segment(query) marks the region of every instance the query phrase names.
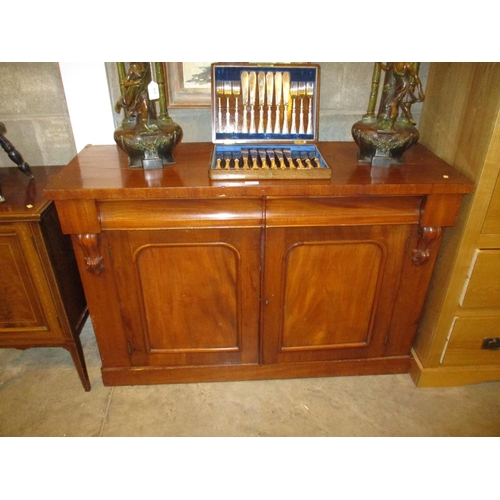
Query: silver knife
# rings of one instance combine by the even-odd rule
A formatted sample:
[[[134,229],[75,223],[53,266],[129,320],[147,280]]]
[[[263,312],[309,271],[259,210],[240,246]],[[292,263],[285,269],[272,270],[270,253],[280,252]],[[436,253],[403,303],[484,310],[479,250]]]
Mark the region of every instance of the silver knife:
[[[258,72],[258,85],[259,107],[259,118],[258,133],[264,133],[264,114],[265,92],[265,88],[266,78],[264,72]]]
[[[266,133],[271,134],[273,130],[272,125],[271,110],[273,98],[274,84],[274,77],[273,72],[267,72],[266,77],[266,87],[267,111],[267,116]]]
[[[276,114],[274,133],[279,135],[281,132],[280,122],[281,108],[282,86],[282,72],[277,72],[274,77],[275,85],[275,116]]]
[[[290,72],[284,72],[282,81],[283,89],[283,98],[284,116],[283,127],[282,134],[289,134],[288,123],[288,105],[290,97]]]
[[[256,97],[257,81],[257,77],[256,72],[249,72],[249,90],[250,112],[250,133],[256,133],[255,120],[255,111]]]
[[[242,98],[243,114],[242,133],[248,133],[247,114],[248,103],[249,91],[249,76],[247,71],[243,71],[241,74],[241,88]]]

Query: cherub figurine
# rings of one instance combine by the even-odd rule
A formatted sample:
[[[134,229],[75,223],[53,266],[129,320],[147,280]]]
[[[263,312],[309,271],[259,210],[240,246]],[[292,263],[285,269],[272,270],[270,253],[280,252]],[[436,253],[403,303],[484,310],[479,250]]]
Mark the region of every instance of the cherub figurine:
[[[115,106],[115,110],[118,114],[121,108],[124,109],[126,117],[132,117],[136,118],[138,124],[147,121],[149,114],[150,103],[148,95],[148,71],[149,67],[143,63],[139,62],[131,62],[126,78],[122,85],[125,88],[124,95],[120,97]]]
[[[121,125],[114,131],[114,139],[118,146],[127,153],[129,160],[129,166],[133,168],[156,169],[175,162],[171,153],[182,137],[182,129],[178,124],[174,123],[167,112],[163,85],[164,79],[163,69],[161,63],[131,62],[127,71],[125,71],[125,63],[117,63],[118,73],[122,95],[116,103],[115,109],[118,114],[123,108],[125,117]],[[153,74],[157,77],[158,91],[159,96],[155,99],[149,97],[149,88]],[[156,103],[159,108],[159,115],[157,114]]]
[[[367,112],[360,121],[353,124],[352,131],[353,139],[360,148],[358,163],[370,163],[372,167],[387,167],[403,164],[402,154],[418,141],[419,135],[411,110],[412,104],[423,101],[425,97],[418,73],[420,63],[398,62],[385,63],[375,62]],[[386,72],[380,101],[379,112],[375,114],[375,109],[378,99],[380,79],[382,70]]]
[[[398,62],[386,64],[379,62],[380,67],[386,72],[392,70],[394,78],[395,86],[394,90],[389,97],[387,102],[385,103],[385,107],[388,111],[392,131],[399,112],[400,107],[409,121],[412,125],[416,124],[411,112],[411,105],[417,102],[423,101],[425,97],[420,79],[412,64],[408,62]],[[417,87],[418,93],[418,98],[415,94],[415,86]]]

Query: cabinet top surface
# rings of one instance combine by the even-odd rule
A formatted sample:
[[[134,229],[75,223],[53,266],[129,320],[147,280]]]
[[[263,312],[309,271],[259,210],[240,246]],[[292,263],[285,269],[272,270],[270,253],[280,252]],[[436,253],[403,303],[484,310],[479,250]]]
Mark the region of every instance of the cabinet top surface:
[[[470,180],[418,143],[403,155],[403,165],[389,168],[372,168],[368,165],[362,165],[357,162],[358,146],[353,142],[320,142],[317,147],[332,171],[332,178],[325,180],[301,180],[217,181],[209,179],[209,168],[214,147],[212,143],[180,143],[173,152],[175,163],[158,170],[129,169],[127,155],[116,146],[88,146],[81,152],[57,175],[51,178],[44,191],[45,197],[52,200],[75,199],[166,198],[205,198],[271,196],[346,196],[391,195],[464,194],[473,192],[474,186]]]
[[[63,169],[63,166],[36,166],[31,168],[35,180],[32,181],[16,167],[8,167],[0,168],[0,185],[6,201],[0,204],[0,220],[38,220],[41,215],[50,204],[50,200],[44,197],[43,191],[46,186],[49,179]]]

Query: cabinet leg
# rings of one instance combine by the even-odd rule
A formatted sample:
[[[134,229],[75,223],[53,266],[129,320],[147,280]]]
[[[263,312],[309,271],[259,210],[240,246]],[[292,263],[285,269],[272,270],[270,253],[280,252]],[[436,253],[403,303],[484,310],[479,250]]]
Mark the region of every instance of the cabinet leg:
[[[80,339],[75,339],[75,344],[70,344],[66,346],[66,347],[70,353],[77,371],[82,384],[86,392],[90,392],[91,386],[86,366],[83,350]]]

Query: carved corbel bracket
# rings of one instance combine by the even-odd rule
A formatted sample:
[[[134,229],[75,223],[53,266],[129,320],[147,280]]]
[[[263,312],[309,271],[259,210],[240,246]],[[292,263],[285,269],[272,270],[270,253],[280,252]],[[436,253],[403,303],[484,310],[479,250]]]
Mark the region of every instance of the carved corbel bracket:
[[[100,252],[99,245],[99,234],[88,234],[78,234],[77,239],[84,253],[84,258],[87,266],[87,270],[96,276],[102,273],[104,270],[103,258]]]
[[[420,235],[416,249],[414,249],[413,254],[412,261],[414,265],[419,266],[425,264],[429,259],[432,246],[438,241],[440,240],[442,233],[442,227],[422,227],[420,231]]]

